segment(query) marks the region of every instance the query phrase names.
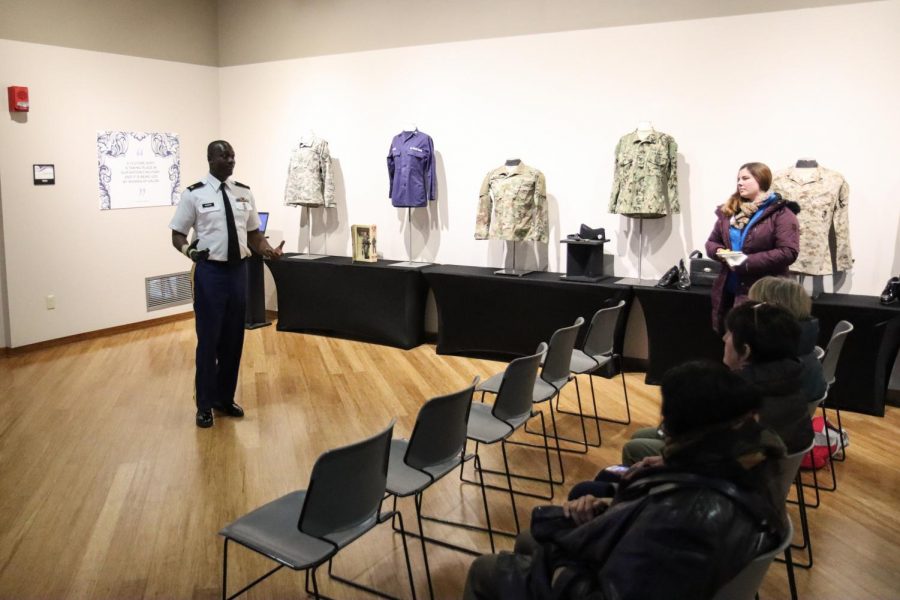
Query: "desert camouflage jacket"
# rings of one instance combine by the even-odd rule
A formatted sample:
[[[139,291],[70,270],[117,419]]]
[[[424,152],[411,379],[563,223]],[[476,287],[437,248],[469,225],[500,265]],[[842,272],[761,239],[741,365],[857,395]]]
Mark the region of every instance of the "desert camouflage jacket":
[[[331,160],[328,142],[320,138],[314,137],[308,139],[302,139],[292,154],[289,166],[285,191],[285,205],[296,206],[322,206],[331,207],[335,206],[333,177]]]
[[[800,251],[797,260],[791,267],[792,271],[805,274],[824,275],[851,269],[853,262],[850,245],[849,226],[849,187],[841,173],[820,167],[810,169],[792,167],[776,173],[772,188],[786,199],[796,201],[802,209],[797,216],[800,228]],[[829,236],[832,225],[835,232],[835,248],[830,247]],[[832,262],[832,249],[834,253],[834,262]]]
[[[523,163],[515,166],[505,165],[493,170],[486,175],[480,191],[476,222],[475,239],[497,239],[511,241],[521,241],[525,240],[547,242],[549,230],[545,178],[542,172]]]
[[[642,138],[636,131],[622,137],[616,146],[614,182],[608,209],[610,213],[649,218],[662,217],[670,212],[675,213],[680,212],[677,184],[677,144],[673,138],[667,134],[654,131]]]

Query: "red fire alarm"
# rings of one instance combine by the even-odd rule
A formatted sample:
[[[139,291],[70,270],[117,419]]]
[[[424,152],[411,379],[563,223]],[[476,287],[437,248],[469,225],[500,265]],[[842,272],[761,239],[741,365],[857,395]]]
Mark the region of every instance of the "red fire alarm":
[[[29,112],[29,103],[28,88],[21,86],[8,86],[9,112]]]

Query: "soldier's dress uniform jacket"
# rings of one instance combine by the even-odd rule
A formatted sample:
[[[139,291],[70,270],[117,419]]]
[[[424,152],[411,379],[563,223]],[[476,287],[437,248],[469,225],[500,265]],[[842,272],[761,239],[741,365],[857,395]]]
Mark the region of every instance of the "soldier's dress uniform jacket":
[[[288,170],[284,201],[285,205],[315,207],[323,206],[330,207],[335,206],[332,165],[328,142],[318,137],[312,137],[308,139],[301,139],[297,147],[292,152]]]
[[[643,136],[636,131],[623,136],[616,145],[614,182],[608,209],[610,213],[643,218],[657,218],[680,211],[677,183],[677,144],[672,136],[661,132],[653,131]]]
[[[433,139],[424,132],[416,131],[404,131],[393,137],[387,159],[390,183],[389,196],[394,207],[422,207],[435,198],[436,177]]]
[[[504,165],[489,172],[484,179],[480,191],[476,220],[475,239],[496,239],[510,241],[532,241],[547,242],[549,228],[545,178],[542,172],[523,163],[513,166]]]
[[[791,271],[814,275],[826,275],[851,269],[853,262],[850,245],[849,232],[849,187],[843,176],[838,172],[820,167],[812,168],[798,168],[792,167],[776,173],[772,188],[787,199],[797,202],[801,208],[798,218],[800,229],[800,251],[797,260],[791,267]],[[832,250],[829,239],[832,226],[835,233],[834,262],[832,262]]]
[[[209,173],[206,178],[188,188],[183,192],[170,226],[172,230],[185,234],[194,229],[193,239],[198,239],[198,249],[209,249],[209,259],[196,262],[193,275],[194,311],[197,337],[195,395],[198,410],[209,410],[215,407],[228,407],[234,400],[243,343],[246,299],[246,268],[243,259],[251,255],[247,240],[247,232],[259,229],[260,223],[253,195],[247,186],[232,180],[221,182]],[[228,229],[224,194],[227,199],[233,215],[239,249],[238,260],[228,261]]]

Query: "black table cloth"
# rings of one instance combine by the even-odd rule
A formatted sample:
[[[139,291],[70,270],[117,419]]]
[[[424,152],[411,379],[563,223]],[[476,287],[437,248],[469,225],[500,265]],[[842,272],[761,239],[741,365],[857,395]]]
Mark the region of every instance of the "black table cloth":
[[[277,330],[330,334],[409,349],[421,344],[424,332],[424,316],[427,286],[420,270],[388,266],[397,261],[379,261],[375,263],[354,262],[348,257],[326,257],[313,260],[290,260],[290,254],[277,261],[266,261],[276,282],[278,302]]]
[[[620,300],[626,300],[625,310],[617,329],[615,350],[621,353],[631,294],[631,287],[612,284],[610,279],[597,283],[581,283],[561,281],[559,273],[537,272],[521,277],[494,275],[494,268],[445,265],[424,268],[423,274],[434,294],[439,322],[437,352],[443,354],[492,354],[519,356],[533,353],[540,342],[548,341],[555,329],[572,324],[580,315],[588,323],[598,309],[615,305]],[[579,333],[577,344],[581,344],[587,329],[586,324]]]

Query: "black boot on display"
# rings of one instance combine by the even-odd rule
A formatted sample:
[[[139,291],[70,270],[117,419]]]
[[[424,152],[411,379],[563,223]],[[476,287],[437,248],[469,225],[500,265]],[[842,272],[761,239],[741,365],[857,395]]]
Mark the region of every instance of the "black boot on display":
[[[682,290],[686,290],[690,289],[691,285],[690,276],[689,271],[685,267],[684,261],[683,259],[679,261],[678,274],[678,280],[677,285],[678,289]]]
[[[882,304],[891,304],[897,301],[900,296],[900,277],[892,277],[888,282],[881,295],[880,300]]]
[[[660,279],[656,286],[662,288],[668,288],[673,287],[678,280],[679,276],[679,267],[676,265],[667,271]]]

